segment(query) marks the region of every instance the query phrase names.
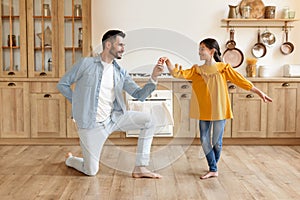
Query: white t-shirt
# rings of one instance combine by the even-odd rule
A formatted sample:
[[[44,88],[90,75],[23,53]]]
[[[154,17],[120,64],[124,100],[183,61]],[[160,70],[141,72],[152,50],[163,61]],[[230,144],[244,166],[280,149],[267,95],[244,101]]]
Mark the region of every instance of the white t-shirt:
[[[102,122],[106,120],[111,114],[111,112],[113,107],[113,103],[115,99],[114,86],[114,76],[113,78],[114,73],[113,64],[111,64],[101,61],[104,67],[103,70],[102,78],[99,95],[98,105],[97,109],[96,122]]]

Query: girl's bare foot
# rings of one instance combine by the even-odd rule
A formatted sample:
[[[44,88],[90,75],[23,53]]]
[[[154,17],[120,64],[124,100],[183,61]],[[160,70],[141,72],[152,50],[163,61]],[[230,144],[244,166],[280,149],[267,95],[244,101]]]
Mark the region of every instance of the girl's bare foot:
[[[217,177],[218,176],[218,172],[209,172],[204,175],[199,178],[201,179],[206,179],[214,177]]]

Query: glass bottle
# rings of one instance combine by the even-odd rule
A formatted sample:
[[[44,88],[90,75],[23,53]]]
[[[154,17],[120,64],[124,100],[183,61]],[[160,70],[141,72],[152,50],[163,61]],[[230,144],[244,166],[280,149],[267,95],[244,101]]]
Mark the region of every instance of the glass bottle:
[[[251,7],[249,6],[245,6],[243,9],[243,18],[247,19],[250,18],[251,11]]]
[[[82,47],[82,42],[83,36],[82,38],[83,31],[81,27],[80,27],[78,31],[78,47]]]
[[[51,16],[51,14],[49,4],[43,4],[43,16]]]
[[[282,18],[284,19],[288,19],[289,17],[289,7],[284,7],[282,11]]]
[[[82,14],[81,5],[79,4],[75,4],[74,7],[74,16],[76,17],[80,17]]]
[[[14,35],[8,35],[7,44],[9,47],[12,41],[12,45],[10,46],[16,46],[16,36]]]

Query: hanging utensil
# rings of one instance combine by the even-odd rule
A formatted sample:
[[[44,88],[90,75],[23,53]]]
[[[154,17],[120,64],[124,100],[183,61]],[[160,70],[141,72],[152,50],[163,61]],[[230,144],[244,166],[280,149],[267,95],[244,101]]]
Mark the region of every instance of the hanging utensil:
[[[238,67],[242,64],[244,59],[244,55],[243,55],[242,51],[235,47],[236,45],[236,43],[234,39],[234,31],[232,28],[230,31],[230,39],[226,44],[227,49],[225,51],[222,56],[223,60],[225,63],[229,63],[233,68],[237,68]]]
[[[272,33],[266,28],[266,30],[261,34],[261,38],[263,43],[268,46],[272,46],[276,41],[276,38],[274,34]]]
[[[288,42],[288,31],[287,29],[285,30],[286,42],[283,43],[280,47],[281,52],[285,55],[291,54],[294,50],[294,45],[290,42]]]
[[[258,30],[258,37],[257,41],[258,40],[256,44],[253,46],[252,51],[253,56],[257,58],[261,58],[265,56],[267,51],[266,47],[262,42],[261,44],[260,37],[260,30]]]

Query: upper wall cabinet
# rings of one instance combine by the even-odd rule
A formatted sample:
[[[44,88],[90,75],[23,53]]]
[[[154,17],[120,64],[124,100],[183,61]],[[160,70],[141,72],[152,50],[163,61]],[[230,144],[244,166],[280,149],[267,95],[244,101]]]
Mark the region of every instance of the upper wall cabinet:
[[[28,0],[27,3],[28,16],[27,14],[28,28],[28,55],[29,77],[60,77],[81,57],[88,54],[90,43],[90,18],[90,0]]]
[[[83,56],[90,56],[91,44],[90,40],[91,26],[90,22],[91,20],[91,13],[90,0],[66,0],[64,1],[58,1],[58,14],[59,38],[59,53],[60,57],[59,64],[60,68],[59,75],[62,76],[65,72],[71,68],[73,64],[77,61]]]
[[[26,17],[26,1],[22,0],[2,0],[0,6],[0,23],[1,35],[2,39],[0,41],[0,77],[27,77],[27,54]]]
[[[0,42],[2,48],[0,50],[0,60],[1,66],[0,77],[48,77],[57,78],[62,76],[80,57],[90,55],[91,13],[91,4],[90,0],[1,0],[0,8],[1,21],[2,39]]]
[[[57,20],[57,0],[28,0],[27,3],[28,39],[28,65],[29,77],[38,77],[42,76],[53,77],[57,77],[58,75],[57,65],[58,61],[57,53],[58,39],[57,35],[58,31]]]

